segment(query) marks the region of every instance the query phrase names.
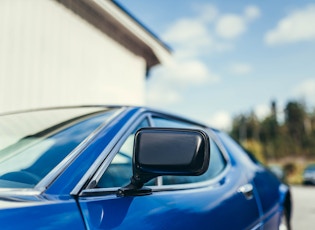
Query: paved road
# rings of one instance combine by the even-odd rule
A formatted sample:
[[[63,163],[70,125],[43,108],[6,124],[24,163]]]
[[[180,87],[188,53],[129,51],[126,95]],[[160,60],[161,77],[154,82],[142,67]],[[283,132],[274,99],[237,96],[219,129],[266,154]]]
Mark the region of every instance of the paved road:
[[[315,186],[292,186],[291,189],[292,193],[293,205],[293,210],[292,229],[295,230],[311,230],[315,229]]]

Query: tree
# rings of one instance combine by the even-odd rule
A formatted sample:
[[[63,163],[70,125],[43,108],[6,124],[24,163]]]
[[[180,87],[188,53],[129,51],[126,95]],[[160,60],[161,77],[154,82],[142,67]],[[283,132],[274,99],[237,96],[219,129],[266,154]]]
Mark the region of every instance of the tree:
[[[305,133],[305,129],[304,124],[306,113],[304,106],[300,103],[295,101],[290,101],[287,105],[285,109],[285,124],[288,130],[288,133],[290,136],[297,144],[301,144]]]
[[[233,125],[231,135],[241,143],[246,148],[252,151],[255,156],[261,159],[277,159],[288,156],[294,156],[296,155],[308,157],[315,157],[315,109],[312,113],[308,113],[304,104],[297,101],[290,101],[286,104],[285,111],[285,119],[284,123],[279,123],[277,119],[277,111],[275,102],[271,102],[271,113],[263,121],[259,121],[253,112],[236,116],[233,120]]]

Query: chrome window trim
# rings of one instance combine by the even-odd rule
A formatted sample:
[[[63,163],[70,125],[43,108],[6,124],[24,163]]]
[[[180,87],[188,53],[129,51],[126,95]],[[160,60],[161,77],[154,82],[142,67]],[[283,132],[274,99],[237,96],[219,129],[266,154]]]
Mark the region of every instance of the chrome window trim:
[[[110,142],[106,147],[101,153],[92,165],[79,182],[71,192],[70,194],[75,196],[81,193],[81,191],[86,189],[83,187],[86,187],[87,189],[92,188],[98,183],[98,181],[115,156],[117,152],[128,136],[128,132],[132,132],[129,130],[133,127],[135,128],[138,123],[135,121],[140,120],[139,115],[141,119],[144,109],[140,109],[129,119],[127,123],[125,123],[123,127]],[[131,108],[126,110],[126,113],[132,110]],[[145,112],[143,116],[145,118]],[[89,183],[86,185],[87,181]]]
[[[21,196],[37,196],[41,195],[42,191],[37,189],[32,188],[28,189],[22,188],[0,188],[0,197],[4,197]]]
[[[90,134],[73,150],[51,171],[34,187],[34,190],[40,191],[42,193],[48,188],[59,175],[63,173],[66,169],[80,154],[94,139],[97,135],[99,133],[107,126],[109,125],[114,118],[121,116],[121,115],[126,109],[125,107],[121,107],[115,112],[104,122]],[[104,109],[106,108],[105,106]]]

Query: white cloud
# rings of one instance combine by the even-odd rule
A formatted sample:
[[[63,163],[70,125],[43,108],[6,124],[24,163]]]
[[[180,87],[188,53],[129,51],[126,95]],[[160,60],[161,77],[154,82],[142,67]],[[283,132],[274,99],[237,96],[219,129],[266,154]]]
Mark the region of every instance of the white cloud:
[[[170,25],[170,26],[167,30],[162,36],[165,41],[171,44],[175,49],[177,55],[177,59],[179,55],[182,58],[197,56],[205,52],[209,52],[211,50],[215,47],[215,43],[212,36],[209,31],[206,24],[198,18],[184,18],[186,19],[181,19]]]
[[[256,6],[247,6],[245,9],[245,18],[249,21],[259,18],[261,15],[260,9]]]
[[[180,102],[182,99],[181,94],[174,89],[173,89],[168,86],[160,86],[156,87],[148,87],[147,100],[147,104],[151,105],[149,106],[163,107],[167,106]]]
[[[244,15],[231,14],[227,14],[223,15],[218,19],[215,30],[218,36],[227,39],[234,39],[240,36],[247,30],[248,24],[259,17],[260,17],[260,10],[258,7],[254,6],[247,6],[244,11]]]
[[[220,111],[216,113],[208,119],[207,123],[211,126],[215,128],[216,128],[228,131],[231,129],[232,125],[232,120],[231,116],[228,112],[224,111]]]
[[[294,90],[294,95],[301,97],[308,100],[313,104],[315,104],[315,80],[313,77],[312,79],[308,79],[302,82],[298,85],[297,86]]]
[[[229,15],[225,15],[218,20],[216,27],[216,33],[221,37],[228,39],[232,39],[237,37],[244,33],[246,29],[246,25],[245,20],[241,17],[237,15],[227,14]]]
[[[252,72],[252,68],[249,64],[243,63],[233,63],[230,67],[230,71],[232,74],[241,75],[246,75],[251,73]]]
[[[193,41],[191,40],[194,39],[208,35],[207,29],[204,24],[199,21],[199,20],[187,18],[183,18],[185,19],[180,19],[170,26],[166,32],[163,36],[164,39],[169,42],[176,43],[181,43],[189,41]]]
[[[196,59],[186,60],[179,60],[175,59],[174,62],[168,64],[163,66],[156,67],[152,73],[152,75],[148,82],[147,87],[147,103],[152,106],[155,106],[163,108],[172,104],[179,103],[182,101],[182,95],[184,91],[188,88],[192,86],[199,86],[205,84],[212,84],[219,81],[220,77],[214,73],[202,62]]]
[[[195,57],[213,52],[213,51],[222,52],[230,50],[233,48],[233,44],[229,41],[220,39],[220,38],[231,39],[237,38],[246,31],[249,23],[260,16],[260,11],[258,7],[254,6],[248,6],[244,9],[244,13],[239,15],[235,14],[220,14],[216,7],[210,4],[204,5],[194,5],[194,8],[197,13],[196,17],[185,18],[181,18],[170,25],[162,36],[163,40],[169,43],[175,50],[177,54],[183,58],[195,56]]]
[[[202,62],[197,59],[185,60],[176,60],[176,58],[173,62],[163,67],[158,67],[155,72],[155,75],[167,82],[171,82],[181,86],[185,87],[193,85],[200,85],[206,83],[213,83],[219,81],[219,76],[215,74]]]
[[[315,5],[311,4],[302,9],[296,10],[292,12],[286,17],[279,21],[275,29],[269,31],[265,36],[264,40],[268,45],[272,45],[284,43],[289,43],[303,41],[315,40]]]
[[[213,5],[211,4],[201,4],[203,5],[197,4],[199,5],[194,5],[193,8],[198,14],[198,18],[203,21],[209,23],[214,21],[217,17],[219,13],[218,9]]]
[[[187,18],[182,18],[169,25],[162,38],[172,46],[175,51],[173,55],[174,61],[163,66],[156,67],[152,73],[149,86],[148,95],[148,103],[165,107],[166,104],[173,104],[181,102],[183,97],[188,95],[181,95],[187,93],[190,86],[198,87],[207,84],[212,84],[220,80],[220,76],[212,71],[208,64],[203,61],[202,57],[211,55],[215,52],[225,52],[234,48],[234,43],[230,40],[226,40],[222,39],[215,33],[216,25],[222,23],[220,34],[225,33],[225,37],[233,38],[241,35],[247,28],[249,22],[259,17],[260,13],[259,9],[254,6],[246,7],[241,15],[223,15],[212,5],[208,4],[206,5],[196,5],[193,9],[199,13],[194,17]],[[235,67],[236,74],[246,74],[252,71],[251,66],[243,64]]]

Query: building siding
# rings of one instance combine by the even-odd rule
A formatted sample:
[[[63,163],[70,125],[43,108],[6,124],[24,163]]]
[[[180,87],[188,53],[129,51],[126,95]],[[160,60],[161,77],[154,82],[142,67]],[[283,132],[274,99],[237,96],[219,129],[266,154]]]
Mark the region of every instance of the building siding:
[[[144,104],[145,78],[146,64],[144,59],[134,54],[88,23],[83,19],[54,0],[0,0],[0,112],[51,106],[57,106],[91,104],[133,104],[140,105]]]

